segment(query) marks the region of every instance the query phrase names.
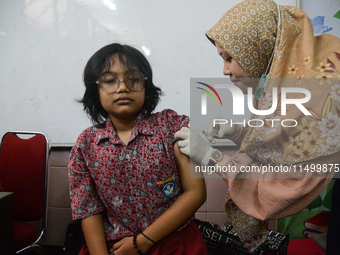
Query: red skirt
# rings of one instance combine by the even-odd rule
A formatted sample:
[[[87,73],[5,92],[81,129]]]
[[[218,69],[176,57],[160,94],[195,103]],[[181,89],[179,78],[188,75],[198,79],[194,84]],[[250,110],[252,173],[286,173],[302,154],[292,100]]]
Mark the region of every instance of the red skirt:
[[[208,251],[203,238],[201,232],[198,228],[195,222],[193,221],[186,227],[180,231],[176,231],[171,234],[154,245],[149,251],[149,255],[209,255]],[[80,251],[78,255],[89,255],[89,253],[86,243]],[[110,249],[115,242],[108,242],[108,250]]]

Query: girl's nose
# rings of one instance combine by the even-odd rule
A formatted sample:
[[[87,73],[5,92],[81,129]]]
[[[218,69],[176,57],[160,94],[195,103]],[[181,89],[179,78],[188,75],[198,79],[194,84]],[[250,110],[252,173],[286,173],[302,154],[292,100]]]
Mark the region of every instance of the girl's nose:
[[[124,79],[120,79],[118,84],[118,88],[116,92],[116,93],[129,92],[130,92],[130,89],[126,86],[125,81]]]

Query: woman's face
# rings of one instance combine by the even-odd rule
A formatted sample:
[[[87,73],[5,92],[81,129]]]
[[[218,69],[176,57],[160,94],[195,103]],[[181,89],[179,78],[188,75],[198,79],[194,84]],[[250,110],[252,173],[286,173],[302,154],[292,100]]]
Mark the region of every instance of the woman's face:
[[[143,106],[145,99],[145,87],[139,91],[131,91],[126,85],[124,81],[121,81],[117,91],[111,94],[107,94],[100,86],[98,86],[100,101],[103,107],[108,113],[111,119],[120,119],[135,118],[136,114],[140,111]],[[108,73],[120,79],[124,79],[130,70],[129,70],[120,62],[118,54],[114,54],[111,59],[111,67]],[[136,67],[136,69],[132,71],[139,71]]]
[[[239,64],[216,42],[215,43],[216,47],[219,55],[223,58],[224,64],[223,70],[223,74],[226,75],[230,76],[231,81],[235,84],[235,86],[239,87],[245,95],[247,92],[247,88],[249,87],[253,87],[253,93],[257,85],[250,78]]]

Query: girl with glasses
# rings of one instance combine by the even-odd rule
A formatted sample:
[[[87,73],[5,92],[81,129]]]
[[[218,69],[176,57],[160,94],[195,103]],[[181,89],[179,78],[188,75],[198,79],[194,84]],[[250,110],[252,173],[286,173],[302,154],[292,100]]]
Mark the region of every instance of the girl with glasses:
[[[174,133],[189,124],[189,118],[168,109],[152,114],[160,99],[161,89],[153,84],[150,64],[141,52],[129,46],[115,43],[103,47],[90,58],[84,70],[85,93],[81,101],[86,112],[94,124],[82,132],[71,152],[69,163],[69,180],[71,204],[73,219],[81,219],[86,242],[79,254],[141,254],[208,254],[201,232],[193,220],[195,211],[204,203],[206,196],[204,178],[190,178],[190,159],[180,152],[174,138]]]

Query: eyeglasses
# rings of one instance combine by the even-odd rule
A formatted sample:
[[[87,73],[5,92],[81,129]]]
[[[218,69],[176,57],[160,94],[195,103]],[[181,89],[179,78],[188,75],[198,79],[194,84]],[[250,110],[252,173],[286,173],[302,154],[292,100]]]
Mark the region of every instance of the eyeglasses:
[[[144,88],[145,82],[148,79],[142,73],[138,72],[134,72],[127,74],[124,79],[120,79],[116,76],[113,74],[105,74],[99,78],[96,82],[96,84],[99,84],[102,90],[108,94],[111,94],[117,91],[120,86],[120,82],[124,81],[125,86],[131,91],[136,91],[134,92],[140,91]]]

